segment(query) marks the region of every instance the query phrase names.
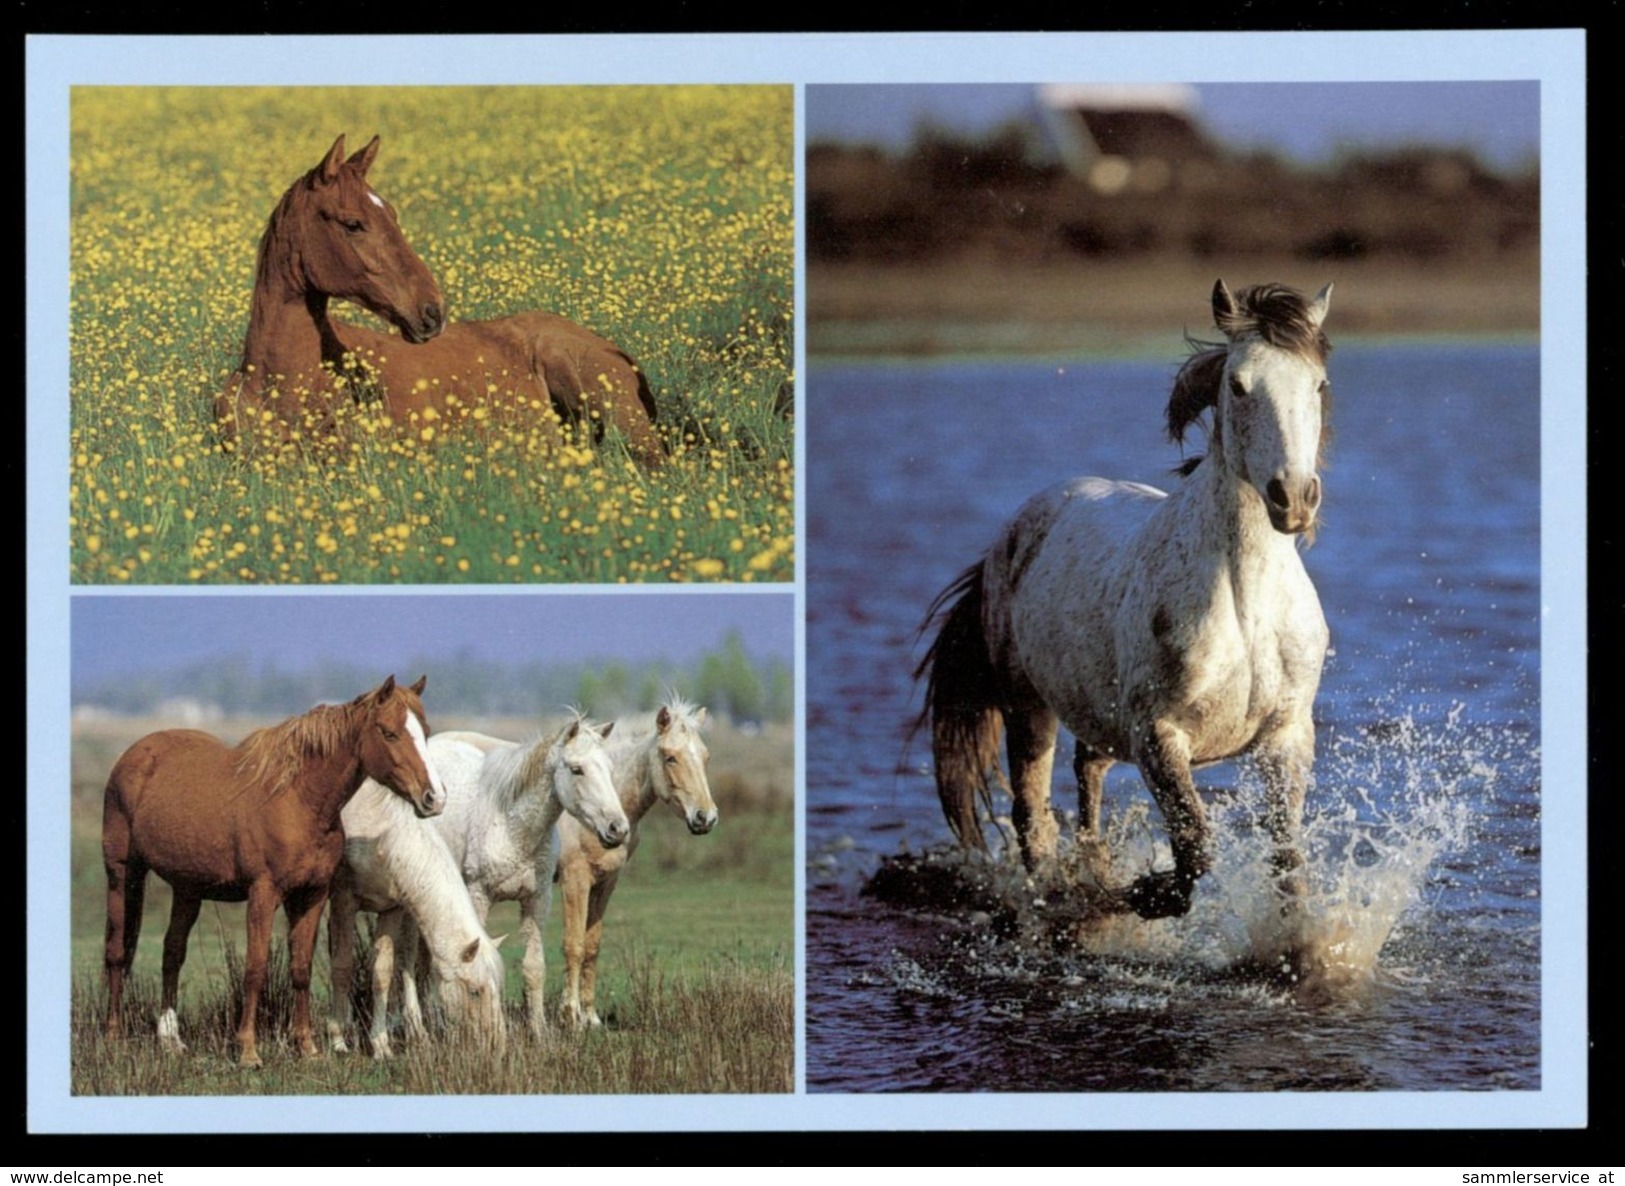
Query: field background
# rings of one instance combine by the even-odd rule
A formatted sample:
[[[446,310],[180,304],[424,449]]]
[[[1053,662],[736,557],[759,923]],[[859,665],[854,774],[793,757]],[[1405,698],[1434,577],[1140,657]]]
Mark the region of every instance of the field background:
[[[783,1092],[793,1089],[794,835],[792,729],[774,722],[744,731],[718,719],[710,730],[710,779],[721,817],[715,833],[692,838],[670,810],[658,806],[640,824],[642,842],[612,901],[607,918],[598,993],[604,1028],[577,1034],[557,1029],[540,1045],[523,1036],[518,938],[506,942],[511,1042],[502,1060],[472,1054],[450,1043],[399,1046],[395,1061],[376,1064],[364,1053],[301,1061],[286,1043],[285,923],[279,912],[270,997],[261,1031],[268,1066],[260,1073],[244,1073],[234,1065],[232,988],[244,941],[243,905],[207,903],[194,931],[181,981],[180,1015],[186,1058],[160,1058],[155,1036],[161,942],[171,900],[163,880],[149,876],[143,931],[126,1006],[127,1038],[111,1045],[100,1037],[105,998],[100,965],[106,899],[100,854],[101,795],[107,771],[126,746],[147,732],[184,722],[156,717],[120,717],[77,721],[72,734],[72,957],[74,972],[72,1089],[76,1094],[571,1093]],[[444,716],[436,728],[472,728],[519,740],[544,726],[532,719]],[[563,970],[556,902],[546,930],[550,1013],[560,997]],[[325,923],[312,988],[317,1029],[324,1029],[328,983]],[[517,904],[495,905],[487,930],[517,936]],[[208,726],[222,737],[238,738],[269,720],[235,718]]]
[[[785,580],[793,579],[792,107],[790,87],[75,88],[71,105],[70,574],[74,583],[292,583]],[[674,457],[657,475],[643,472],[617,448],[562,447],[553,429],[458,433],[430,423],[396,429],[355,410],[336,445],[297,444],[243,461],[220,452],[210,402],[240,360],[259,238],[276,200],[343,132],[353,152],[377,132],[383,145],[368,179],[398,208],[406,236],[441,283],[452,320],[489,318],[541,307],[576,320],[627,349],[650,377]],[[364,322],[371,315],[342,305],[340,317]]]

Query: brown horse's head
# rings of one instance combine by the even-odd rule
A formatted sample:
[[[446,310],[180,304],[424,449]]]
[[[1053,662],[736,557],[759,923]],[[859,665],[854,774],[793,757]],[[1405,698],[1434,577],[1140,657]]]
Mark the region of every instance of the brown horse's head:
[[[284,221],[285,238],[308,292],[354,301],[398,327],[408,342],[423,343],[439,334],[445,325],[442,296],[435,279],[404,238],[394,208],[366,183],[366,175],[380,148],[377,136],[347,160],[344,155],[344,136],[340,134],[320,164],[292,186],[279,213]]]
[[[360,750],[364,773],[410,802],[420,817],[437,816],[444,808],[447,797],[443,782],[427,757],[426,742],[429,731],[420,697],[426,685],[426,675],[409,687],[397,685],[392,674],[378,689],[365,694],[353,703],[367,715],[361,734]]]

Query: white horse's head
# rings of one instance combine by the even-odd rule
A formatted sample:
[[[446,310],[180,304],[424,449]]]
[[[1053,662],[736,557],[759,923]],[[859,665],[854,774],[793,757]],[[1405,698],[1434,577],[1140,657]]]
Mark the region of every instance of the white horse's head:
[[[1274,530],[1290,534],[1313,532],[1322,495],[1319,468],[1330,395],[1326,364],[1330,346],[1321,328],[1328,309],[1332,285],[1326,285],[1311,302],[1284,285],[1259,285],[1234,296],[1220,279],[1211,294],[1215,323],[1228,340],[1211,397],[1216,411],[1214,448],[1222,454],[1224,466],[1258,491]]]
[[[613,722],[599,727],[577,716],[550,746],[548,764],[553,793],[565,811],[596,835],[605,848],[614,848],[625,842],[630,832],[630,826],[614,782],[612,761],[603,742],[613,728]]]
[[[467,1028],[486,1048],[500,1052],[506,1049],[506,1023],[503,1011],[503,993],[505,970],[499,947],[503,937],[493,938],[480,933],[449,960],[435,963],[441,1002],[450,1025]]]
[[[656,732],[649,755],[651,781],[657,796],[681,814],[690,832],[696,835],[708,833],[718,822],[718,811],[711,794],[707,775],[708,749],[700,733],[707,716],[705,707],[693,708],[674,696],[668,703],[660,708],[656,717]]]

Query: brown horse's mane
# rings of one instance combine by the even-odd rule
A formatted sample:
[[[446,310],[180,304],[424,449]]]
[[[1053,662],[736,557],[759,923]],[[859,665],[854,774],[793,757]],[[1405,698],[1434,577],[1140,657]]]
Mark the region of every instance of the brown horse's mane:
[[[325,758],[336,752],[345,741],[355,735],[359,719],[366,711],[364,697],[343,705],[319,705],[303,714],[253,732],[239,745],[236,761],[237,771],[244,781],[244,794],[251,790],[273,796],[293,782],[309,761]]]
[[[1245,289],[1236,296],[1236,311],[1221,319],[1219,326],[1230,341],[1213,342],[1186,335],[1186,344],[1192,353],[1176,374],[1166,411],[1167,432],[1175,443],[1183,444],[1185,433],[1194,424],[1200,424],[1204,411],[1217,408],[1221,383],[1230,342],[1247,337],[1257,337],[1278,348],[1292,351],[1324,368],[1332,348],[1328,338],[1309,316],[1307,303],[1298,291],[1280,283],[1267,283]],[[1317,465],[1321,463],[1331,438],[1332,393],[1329,383],[1321,391],[1322,426]],[[1186,477],[1202,463],[1202,454],[1184,460],[1175,471]],[[1217,443],[1221,430],[1218,423],[1207,429],[1207,436]]]
[[[259,244],[256,267],[256,284],[264,283],[274,261],[281,267],[289,270],[289,274],[283,277],[291,287],[297,288],[301,279],[290,271],[295,265],[293,252],[285,248],[274,254],[273,249],[277,242],[282,223],[298,199],[300,191],[309,188],[316,169],[301,176],[289,187],[273,210],[268,220]]]

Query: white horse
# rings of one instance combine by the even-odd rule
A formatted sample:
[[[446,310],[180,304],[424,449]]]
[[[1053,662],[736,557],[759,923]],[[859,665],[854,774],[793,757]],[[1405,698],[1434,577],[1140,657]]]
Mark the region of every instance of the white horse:
[[[369,779],[340,815],[345,835],[344,859],[332,885],[328,932],[332,990],[328,1026],[330,1048],[336,1052],[347,1051],[345,1036],[351,1021],[350,989],[354,978],[356,915],[360,909],[379,913],[372,951],[373,1008],[369,1039],[374,1059],[393,1055],[386,1021],[391,982],[397,957],[408,967],[415,963],[419,933],[426,944],[448,1020],[455,1026],[467,1026],[485,1047],[499,1051],[506,1047],[506,1025],[503,1014],[504,963],[498,949],[503,937],[490,938],[472,904],[457,863],[441,837],[394,795]],[[404,976],[402,1009],[409,1036],[418,1041],[426,1036],[413,976]],[[436,738],[427,743],[431,763],[435,763]]]
[[[602,941],[604,915],[623,868],[630,861],[639,841],[638,823],[658,800],[669,804],[682,817],[691,835],[710,833],[718,821],[718,811],[711,796],[706,769],[709,753],[700,732],[708,714],[673,695],[656,713],[652,727],[630,735],[623,729],[610,742],[616,784],[631,830],[623,846],[608,849],[574,819],[561,819],[558,876],[561,892],[566,980],[560,1012],[563,1019],[578,1026],[602,1024],[595,1008],[596,965]]]
[[[1136,762],[1168,826],[1175,869],[1141,876],[1118,897],[1119,905],[1149,918],[1187,913],[1196,880],[1208,869],[1210,832],[1191,767],[1252,753],[1265,781],[1275,871],[1288,895],[1303,892],[1298,834],[1315,742],[1311,712],[1328,643],[1328,628],[1296,543],[1315,527],[1322,491],[1318,471],[1329,409],[1328,342],[1322,330],[1332,286],[1309,301],[1283,285],[1261,285],[1234,296],[1220,280],[1212,291],[1212,314],[1226,341],[1195,353],[1178,374],[1166,413],[1174,440],[1211,408],[1210,453],[1183,466],[1184,482],[1170,495],[1139,484],[1086,477],[1055,486],[1030,499],[979,561],[939,596],[926,622],[955,599],[916,675],[929,676],[922,720],[930,719],[938,793],[951,826],[962,845],[986,848],[975,800],[988,804],[1002,722],[1013,787],[1013,816],[1024,862],[1035,869],[1056,855],[1059,830],[1048,805],[1058,724],[1075,734],[1081,840],[1098,844],[1105,771],[1117,760]]]
[[[483,923],[493,902],[518,900],[521,908],[520,930],[525,946],[522,968],[529,1027],[539,1037],[547,1026],[544,1008],[545,957],[541,930],[549,910],[558,855],[556,825],[565,813],[582,823],[607,850],[625,843],[631,828],[615,786],[612,763],[604,742],[614,725],[595,725],[578,716],[556,736],[518,744],[472,732],[445,732],[430,739],[430,754],[448,789],[447,808],[433,823],[458,864],[476,914]]]

